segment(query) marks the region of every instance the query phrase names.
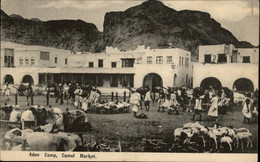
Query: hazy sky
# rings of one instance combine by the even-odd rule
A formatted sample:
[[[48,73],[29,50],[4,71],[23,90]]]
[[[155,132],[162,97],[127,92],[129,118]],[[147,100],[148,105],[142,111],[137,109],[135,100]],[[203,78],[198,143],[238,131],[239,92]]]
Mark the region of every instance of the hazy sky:
[[[103,22],[105,13],[112,11],[123,11],[130,7],[141,4],[144,1],[136,0],[109,0],[105,1],[95,0],[1,0],[1,7],[8,15],[13,14],[18,14],[26,18],[38,18],[45,21],[47,20],[68,19],[81,19],[87,22],[94,23],[101,32],[103,29]],[[255,45],[259,45],[259,0],[215,0],[217,1],[209,0],[201,0],[203,1],[195,0],[191,1],[183,0],[160,0],[166,5],[177,10],[198,10],[210,13],[212,18],[221,23],[223,27],[229,30],[240,40],[248,41]]]

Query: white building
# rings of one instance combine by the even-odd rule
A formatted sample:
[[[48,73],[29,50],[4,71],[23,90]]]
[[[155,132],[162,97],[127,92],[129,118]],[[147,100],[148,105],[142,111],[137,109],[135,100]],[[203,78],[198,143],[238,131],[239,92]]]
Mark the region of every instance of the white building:
[[[16,44],[14,43],[1,41],[1,83],[3,84],[7,82],[14,84],[20,84],[24,82],[30,82],[33,84],[38,84],[40,79],[41,80],[54,80],[59,78],[48,74],[56,72],[59,72],[60,69],[66,67],[68,63],[68,58],[71,54],[71,52],[67,50],[57,49],[48,47],[38,46],[28,46]],[[42,73],[46,74],[44,77],[40,74]]]
[[[193,83],[195,88],[201,86],[207,89],[211,84],[216,88],[223,87],[227,87],[231,89],[236,89],[239,91],[252,91],[257,88],[258,90],[258,79],[259,73],[258,69],[259,63],[259,48],[235,48],[233,44],[227,45],[224,44],[220,45],[204,45],[199,47],[199,63],[194,63],[193,76]]]
[[[1,44],[1,81],[3,85],[6,81],[13,84],[20,84],[24,82],[30,82],[34,84],[46,84],[49,82],[55,82],[74,81],[83,84],[89,84],[96,85],[99,87],[115,88],[132,87],[139,88],[137,87],[148,86],[152,89],[157,86],[173,86],[192,85],[192,71],[191,56],[190,52],[178,48],[156,49],[145,48],[144,46],[139,46],[136,50],[123,52],[118,50],[117,48],[107,47],[105,53],[83,53],[73,54],[69,51],[65,50],[39,46],[28,46],[2,41]]]

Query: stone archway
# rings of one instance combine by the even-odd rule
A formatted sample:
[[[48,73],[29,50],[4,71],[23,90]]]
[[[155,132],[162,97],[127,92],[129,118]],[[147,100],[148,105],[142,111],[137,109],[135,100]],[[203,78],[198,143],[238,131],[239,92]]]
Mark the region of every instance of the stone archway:
[[[32,86],[34,83],[33,77],[29,75],[25,75],[22,80],[22,83],[30,83]]]
[[[213,89],[220,89],[222,88],[222,84],[221,83],[217,78],[213,77],[209,77],[204,79],[203,79],[200,85],[200,87],[203,87],[205,89],[210,89],[210,85],[211,87],[212,85]]]
[[[238,91],[254,91],[254,86],[252,81],[246,78],[240,78],[236,80],[233,85],[233,90],[236,89]]]
[[[163,86],[163,82],[161,76],[155,73],[150,73],[148,74],[144,77],[143,84],[144,87],[147,86],[151,89],[152,92],[154,92],[156,87],[160,86],[161,87]]]
[[[14,84],[14,80],[12,75],[6,74],[8,75],[5,75],[3,82],[3,84],[7,83],[10,84]]]

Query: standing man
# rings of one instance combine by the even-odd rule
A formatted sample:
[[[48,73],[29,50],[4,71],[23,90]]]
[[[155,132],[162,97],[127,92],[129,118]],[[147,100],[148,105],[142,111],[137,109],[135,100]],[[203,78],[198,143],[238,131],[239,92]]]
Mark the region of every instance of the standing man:
[[[19,105],[15,105],[13,108],[13,111],[11,112],[9,121],[14,122],[20,121],[21,116],[21,112],[20,107]]]
[[[36,119],[36,118],[33,113],[32,111],[35,109],[32,107],[27,107],[27,110],[22,113],[21,117],[21,121],[35,121]]]
[[[4,93],[6,97],[6,101],[10,101],[10,88],[8,83],[7,81],[4,89]]]
[[[57,91],[58,91],[58,96],[56,100],[56,103],[58,103],[59,98],[61,101],[60,105],[61,104],[62,106],[63,102],[63,87],[61,83],[59,83]]]
[[[201,112],[202,108],[202,100],[200,96],[199,97],[199,93],[195,98],[195,103],[194,112],[192,120],[195,120],[195,116],[198,115],[199,115],[200,119],[201,122],[202,118]]]
[[[212,118],[215,118],[217,123],[218,119],[218,101],[219,99],[218,94],[217,96],[214,92],[212,95],[211,103],[212,102],[211,106],[208,112],[208,116]]]
[[[78,85],[77,84],[77,89],[74,91],[75,97],[74,105],[76,109],[77,108],[81,105],[79,105],[80,103],[80,98],[82,94],[83,91],[82,90],[80,86]]]
[[[149,111],[151,98],[151,94],[150,91],[152,90],[149,89],[145,95],[145,99],[144,100],[146,111]]]
[[[26,94],[27,101],[28,103],[28,101],[31,96],[32,94],[33,96],[33,90],[30,82],[29,82],[27,90],[27,96]]]
[[[251,107],[252,103],[250,97],[251,99],[251,95],[249,92],[246,96],[245,100],[244,100],[242,105],[243,107],[242,112],[244,116],[244,123],[249,123],[252,121],[250,121],[252,117]]]
[[[140,105],[141,97],[139,93],[135,91],[133,91],[133,93],[130,99],[130,103],[132,104],[132,110],[134,113],[134,117],[137,117],[137,113]]]

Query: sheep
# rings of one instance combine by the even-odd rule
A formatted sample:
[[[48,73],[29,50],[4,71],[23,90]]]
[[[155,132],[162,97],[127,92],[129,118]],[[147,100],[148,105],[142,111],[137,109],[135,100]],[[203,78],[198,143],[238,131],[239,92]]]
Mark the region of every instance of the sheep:
[[[181,135],[181,133],[183,130],[183,128],[176,128],[174,131],[174,141],[178,141]]]
[[[221,149],[225,149],[222,151],[232,151],[239,148],[240,144],[242,150],[246,148],[252,148],[253,146],[252,139],[252,135],[247,128],[233,128],[232,126],[226,127],[220,127],[220,125],[216,123],[213,127],[209,127],[203,126],[198,123],[194,123],[190,122],[185,124],[180,128],[176,128],[174,131],[174,138],[173,148],[177,149],[178,150],[180,148],[186,150],[185,146],[190,147],[190,143],[193,147],[194,141],[196,147],[198,146],[201,150],[202,151],[208,151],[206,150],[215,151],[221,151]]]
[[[246,140],[247,145],[246,146],[247,149],[250,144],[250,148],[254,147],[253,146],[251,138],[252,138],[252,134],[248,132],[240,132],[242,133],[237,133],[235,137],[237,143],[236,145],[238,150],[239,146],[240,143],[242,151],[244,148],[244,143]]]
[[[234,128],[234,131],[237,133],[248,132],[250,131],[246,128]]]
[[[213,148],[212,144],[214,144],[215,148],[216,151],[218,148],[217,135],[213,132],[215,131],[209,130],[211,131],[208,131],[209,140],[212,140],[210,141],[209,141],[210,147]]]
[[[227,144],[229,148],[229,151],[232,151],[232,146],[233,140],[230,138],[232,137],[227,136],[221,137],[220,142],[220,147],[224,147],[225,150],[225,145],[223,144]]]

